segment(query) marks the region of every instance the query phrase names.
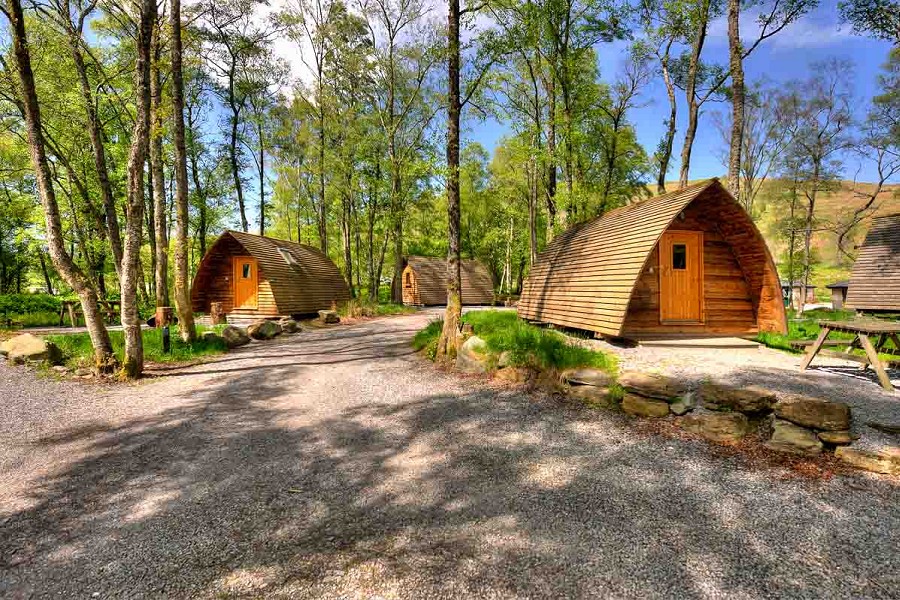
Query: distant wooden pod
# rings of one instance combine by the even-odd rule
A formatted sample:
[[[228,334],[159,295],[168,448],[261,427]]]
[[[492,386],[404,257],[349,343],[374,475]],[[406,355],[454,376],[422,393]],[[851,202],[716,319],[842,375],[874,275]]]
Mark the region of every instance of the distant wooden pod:
[[[447,303],[447,258],[410,256],[405,259],[406,265],[402,274],[402,293],[403,303],[407,305],[442,305]],[[461,293],[463,305],[491,305],[494,300],[494,285],[492,276],[486,266],[478,261],[465,259],[460,261],[461,271]]]
[[[639,339],[718,336],[751,336],[760,331],[786,332],[786,318],[777,270],[765,242],[749,215],[717,179],[711,179],[680,190],[624,206],[570,229],[555,238],[541,254],[525,282],[517,310],[522,318],[585,330],[612,337]]]
[[[871,312],[900,312],[900,213],[873,218],[870,229],[860,250],[853,267],[846,298],[846,307]]]
[[[212,303],[220,303],[222,313],[242,317],[268,317],[311,314],[349,299],[349,288],[338,268],[327,256],[315,248],[298,243],[234,231],[226,231],[214,243],[200,262],[192,287],[192,302],[195,312],[210,312]]]

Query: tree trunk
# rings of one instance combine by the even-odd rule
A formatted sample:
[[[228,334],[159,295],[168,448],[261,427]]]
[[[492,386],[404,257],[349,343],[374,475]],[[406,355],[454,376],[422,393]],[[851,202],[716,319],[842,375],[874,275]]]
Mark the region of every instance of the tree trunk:
[[[659,172],[657,182],[657,193],[662,194],[666,192],[665,183],[673,150],[676,131],[677,105],[675,91],[675,87],[670,74],[668,61],[669,59],[668,49],[665,57],[661,61],[661,67],[670,107],[670,113],[666,124],[667,128],[664,140],[662,146],[662,152],[659,163]]]
[[[259,140],[259,154],[258,152],[260,197],[259,216],[260,220],[259,225],[259,235],[264,237],[265,233],[266,212],[265,189],[265,161],[264,132],[261,122],[257,123],[257,133]]]
[[[172,39],[171,43],[173,123],[176,229],[175,234],[175,300],[179,323],[179,331],[182,341],[191,342],[196,338],[196,330],[191,302],[189,264],[188,256],[189,252],[189,209],[184,112],[184,83],[183,78],[180,0],[171,0],[170,26]]]
[[[697,131],[699,115],[699,105],[696,93],[697,78],[700,66],[700,59],[706,36],[709,7],[709,2],[704,2],[704,11],[697,26],[697,31],[692,47],[685,90],[685,95],[688,106],[688,124],[681,154],[681,164],[679,182],[679,187],[684,189],[688,184],[692,147]]]
[[[113,254],[114,266],[117,274],[121,276],[122,245],[121,236],[116,207],[108,172],[101,126],[95,108],[93,95],[80,45],[81,41],[81,32],[72,28],[69,32],[69,44],[76,72],[78,76],[81,95],[85,105],[88,129],[91,145],[95,169],[98,177],[101,198],[105,213],[106,234]]]
[[[51,259],[58,273],[75,292],[79,298],[88,332],[94,349],[95,368],[106,373],[115,367],[115,360],[109,335],[101,317],[96,295],[83,273],[66,251],[60,214],[46,153],[42,131],[40,110],[32,67],[21,0],[7,0],[7,6],[12,32],[13,49],[19,82],[19,90],[23,105],[29,150],[39,196],[45,214],[48,248]]]
[[[403,221],[401,193],[401,180],[399,170],[399,164],[394,164],[391,175],[391,215],[393,226],[394,255],[395,259],[391,290],[391,301],[395,303],[402,303],[402,273],[404,268],[403,239]]]
[[[821,159],[816,158],[813,163],[812,186],[810,191],[807,195],[807,211],[805,220],[804,237],[803,289],[801,291],[801,296],[799,310],[803,312],[806,302],[806,296],[809,283],[811,268],[811,246],[815,208],[820,177],[821,169]]]
[[[728,171],[728,187],[732,194],[741,202],[740,176],[744,128],[744,109],[745,95],[742,56],[743,51],[739,32],[740,0],[728,0],[728,26],[730,61],[730,66],[732,82],[732,122]]]
[[[232,62],[229,72],[229,90],[228,95],[229,107],[231,111],[231,125],[229,143],[229,158],[232,178],[236,193],[241,221],[242,231],[249,232],[249,224],[247,219],[244,201],[241,177],[240,176],[240,167],[237,156],[238,140],[238,129],[239,125],[241,108],[238,103],[235,90],[236,65]]]
[[[447,304],[442,331],[438,344],[437,355],[449,358],[454,358],[458,349],[457,343],[462,311],[461,297],[460,242],[460,197],[459,180],[460,124],[461,103],[460,96],[460,13],[459,0],[449,0],[448,30],[448,135],[446,152],[448,172],[447,177],[448,244],[449,248],[447,266],[448,279],[447,288]]]
[[[47,266],[43,251],[39,251],[38,254],[39,261],[47,292],[50,295],[55,295],[48,267]]]
[[[326,192],[325,179],[325,120],[324,109],[321,104],[322,100],[320,92],[319,103],[319,130],[318,134],[319,148],[319,173],[318,171],[319,187],[318,226],[321,250],[326,256],[328,251],[327,226]],[[321,71],[319,75],[321,82]]]
[[[549,164],[547,166],[547,177],[546,200],[548,215],[546,240],[548,244],[554,237],[557,218],[556,196],[557,186],[556,139],[556,102],[555,79],[551,72],[546,85],[549,106],[548,110],[547,131],[547,147]],[[565,217],[563,213],[561,226],[565,228]]]
[[[159,64],[161,57],[161,45],[158,35],[154,34],[150,84],[151,92],[150,118],[151,126],[150,161],[152,176],[153,220],[154,230],[150,232],[155,241],[155,264],[154,275],[156,307],[170,307],[168,284],[168,229],[166,221],[166,198],[163,159],[162,130],[163,126],[161,113],[162,87]]]
[[[121,315],[125,345],[125,354],[122,369],[123,378],[139,377],[143,369],[143,350],[141,324],[137,301],[137,287],[140,267],[140,254],[142,222],[144,206],[143,189],[143,166],[146,161],[149,143],[151,90],[150,73],[152,32],[156,17],[156,0],[141,0],[140,18],[136,44],[137,54],[135,69],[135,95],[136,115],[127,169],[128,177],[126,228],[121,285]]]

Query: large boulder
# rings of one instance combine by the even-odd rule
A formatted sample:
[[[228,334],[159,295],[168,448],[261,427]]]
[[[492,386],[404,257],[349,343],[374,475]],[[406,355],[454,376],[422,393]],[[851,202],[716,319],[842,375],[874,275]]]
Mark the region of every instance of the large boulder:
[[[668,402],[645,397],[641,395],[630,393],[626,393],[622,402],[621,407],[624,412],[635,416],[655,418],[666,417],[669,413],[669,406]]]
[[[689,415],[679,420],[683,429],[700,435],[705,439],[717,442],[735,442],[746,436],[750,429],[749,419],[743,414],[738,412],[714,412]]]
[[[775,419],[773,423],[773,431],[771,439],[765,444],[768,448],[781,452],[810,456],[821,454],[823,447],[823,443],[817,436],[815,432],[782,419]]]
[[[756,386],[749,386],[742,388],[735,388],[715,383],[704,383],[700,389],[700,393],[704,407],[714,410],[728,410],[751,414],[765,413],[772,409],[776,401],[775,392]]]
[[[793,395],[782,398],[774,407],[776,416],[780,418],[801,426],[820,430],[835,431],[844,431],[850,429],[850,408],[846,404],[827,401],[800,395]]]
[[[637,372],[625,372],[619,376],[618,381],[626,391],[646,397],[667,400],[688,394],[688,387],[683,382],[660,375]]]
[[[340,318],[336,310],[319,310],[318,313],[320,321],[326,324],[335,324],[340,322]]]
[[[566,370],[562,373],[561,378],[564,382],[574,386],[592,386],[606,388],[612,383],[611,375],[607,372],[599,369],[589,368],[578,368]]]
[[[222,335],[228,348],[234,348],[248,344],[251,340],[246,331],[238,326],[228,325],[222,331]]]
[[[216,343],[220,341],[223,343],[225,343],[223,336],[219,334],[214,331],[205,331],[200,335],[201,340],[212,343]]]
[[[282,333],[282,328],[277,322],[266,320],[259,320],[250,325],[247,330],[248,335],[252,338],[258,340],[268,340],[273,338]]]
[[[0,344],[0,355],[6,356],[9,362],[16,364],[23,364],[27,362],[41,362],[45,361],[51,364],[58,364],[62,362],[63,356],[59,348],[54,344],[29,333],[25,333],[14,337]]]
[[[511,367],[507,366],[499,369],[495,372],[493,376],[495,380],[506,383],[516,385],[522,385],[527,384],[534,380],[535,376],[534,370],[526,367]]]
[[[840,460],[854,467],[872,472],[900,476],[900,448],[890,447],[879,450],[869,450],[848,446],[843,446],[836,449],[835,456]]]
[[[456,362],[457,369],[462,372],[474,374],[485,373],[489,371],[491,367],[491,357],[488,351],[486,343],[482,338],[473,335],[464,342],[459,348],[457,353]]]
[[[685,394],[677,399],[669,405],[669,408],[672,413],[677,416],[682,416],[693,410],[696,406],[696,402],[694,396],[691,394]]]
[[[281,326],[283,333],[288,334],[292,334],[297,333],[301,331],[301,327],[297,321],[293,319],[289,318],[285,318],[280,320],[278,324]]]

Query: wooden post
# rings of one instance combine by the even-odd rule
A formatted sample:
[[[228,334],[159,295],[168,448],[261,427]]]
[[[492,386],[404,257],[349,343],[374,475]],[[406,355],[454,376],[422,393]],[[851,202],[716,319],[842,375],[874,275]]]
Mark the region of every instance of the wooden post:
[[[68,304],[68,311],[70,320],[70,324],[71,328],[75,328],[77,324],[75,310],[75,305],[73,301]]]
[[[879,358],[876,350],[869,339],[867,334],[863,333],[859,333],[859,339],[864,350],[871,365],[875,371],[881,385],[885,389],[889,391],[893,390],[893,386]]]
[[[212,325],[217,325],[226,323],[226,317],[223,311],[223,302],[210,302],[210,317]]]
[[[155,324],[156,328],[161,328],[170,325],[173,320],[174,309],[171,307],[157,307],[155,315]]]
[[[831,331],[830,327],[824,326],[821,330],[817,339],[813,345],[809,349],[800,369],[801,371],[805,371],[822,346]]]

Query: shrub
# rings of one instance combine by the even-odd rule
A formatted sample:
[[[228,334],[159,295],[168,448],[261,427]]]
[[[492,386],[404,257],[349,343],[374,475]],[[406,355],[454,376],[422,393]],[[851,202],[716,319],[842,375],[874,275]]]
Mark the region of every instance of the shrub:
[[[340,307],[339,312],[342,316],[354,318],[392,315],[397,314],[405,314],[415,312],[415,309],[401,304],[387,303],[377,303],[367,299],[359,298],[355,298],[346,302]]]
[[[31,313],[54,313],[58,314],[61,305],[58,297],[47,294],[8,294],[4,295],[0,295],[0,315],[25,315]]]
[[[463,315],[463,322],[471,324],[475,334],[484,339],[489,350],[494,353],[509,352],[511,366],[532,366],[544,369],[564,369],[578,367],[592,367],[614,372],[616,367],[615,357],[574,344],[565,336],[557,332],[541,328],[522,321],[514,312],[485,310],[469,312]],[[416,350],[425,350],[429,358],[434,358],[443,322],[437,319],[414,336],[413,345]]]

